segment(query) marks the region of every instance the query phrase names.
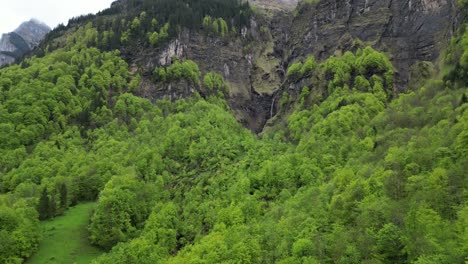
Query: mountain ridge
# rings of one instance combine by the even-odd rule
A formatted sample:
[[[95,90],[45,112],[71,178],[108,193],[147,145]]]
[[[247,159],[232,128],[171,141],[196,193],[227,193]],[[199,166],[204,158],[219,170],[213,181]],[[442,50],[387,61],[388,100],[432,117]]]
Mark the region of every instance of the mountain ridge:
[[[0,41],[0,67],[9,64],[13,63],[16,59],[20,58],[25,54],[33,49],[37,46],[47,33],[51,31],[50,27],[44,23],[38,20],[33,18],[20,24],[13,32],[7,33],[2,34]]]

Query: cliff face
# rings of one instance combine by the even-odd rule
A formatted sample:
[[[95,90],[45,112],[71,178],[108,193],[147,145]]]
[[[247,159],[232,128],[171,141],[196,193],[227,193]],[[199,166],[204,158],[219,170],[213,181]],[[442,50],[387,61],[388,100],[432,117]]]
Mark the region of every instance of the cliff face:
[[[32,48],[38,45],[39,43],[47,33],[51,30],[50,27],[43,23],[35,19],[31,19],[30,21],[23,22],[14,32],[21,36],[28,44],[30,48]]]
[[[162,64],[169,63],[172,56],[192,59],[198,63],[202,71],[215,71],[221,73],[231,86],[229,102],[234,113],[241,123],[255,131],[261,131],[264,125],[275,113],[280,96],[285,92],[294,92],[295,88],[300,89],[299,84],[289,83],[284,74],[289,64],[313,53],[319,61],[333,55],[339,55],[351,49],[361,42],[361,46],[371,45],[376,49],[387,53],[396,69],[395,93],[405,89],[411,77],[409,73],[411,67],[420,61],[435,62],[442,48],[446,45],[457,25],[457,14],[454,0],[321,0],[314,4],[301,4],[294,11],[288,8],[296,1],[287,1],[286,6],[282,5],[282,0],[259,0],[251,2],[261,10],[252,20],[250,28],[241,29],[242,35],[239,39],[224,40],[206,37],[195,32],[186,32],[164,49],[133,57],[137,65],[150,69]],[[153,99],[164,96],[166,87],[152,88],[149,80],[143,85],[142,96]],[[171,86],[170,98],[186,97],[193,89],[188,87],[179,91],[173,91]],[[267,7],[267,12],[262,12],[263,7]]]
[[[7,34],[3,34],[0,40],[0,66],[12,63],[18,58],[22,56],[27,52],[31,50],[38,45],[40,41],[51,29],[46,25],[34,19],[23,23],[13,32]]]
[[[252,4],[261,8],[272,9],[276,10],[281,9],[294,9],[299,1],[300,0],[249,0]]]
[[[446,45],[457,25],[457,14],[454,0],[348,0],[344,1],[332,0],[323,0],[314,5],[304,5],[299,9],[291,27],[291,34],[289,43],[291,48],[290,59],[293,60],[298,57],[313,53],[320,59],[326,58],[336,52],[341,53],[350,48],[355,40],[359,40],[381,51],[387,52],[397,70],[397,88],[401,91],[408,82],[409,78],[409,69],[416,61],[429,61],[434,62],[438,57],[441,49]]]
[[[258,43],[258,47],[246,50],[246,39],[226,40],[211,37],[193,32],[185,32],[161,50],[152,50],[136,56],[130,53],[122,53],[132,58],[134,65],[150,70],[161,65],[165,66],[170,64],[174,57],[190,59],[197,62],[202,72],[216,72],[222,74],[229,85],[230,89],[228,101],[233,112],[240,122],[255,131],[261,131],[263,125],[269,117],[264,114],[270,111],[273,91],[281,86],[281,78],[274,77],[275,81],[271,83],[270,91],[260,91],[260,86],[255,86],[255,80],[261,80],[261,76],[266,74],[258,65],[260,60],[264,60],[264,64],[274,73],[276,68],[279,64],[279,60],[268,56],[267,52],[272,52],[273,43]],[[153,100],[164,98],[173,100],[190,96],[196,89],[185,82],[174,83],[169,85],[159,84],[154,84],[149,76],[143,82],[140,88],[140,96]],[[269,67],[266,60],[273,63]],[[268,83],[270,78],[262,80],[267,83]]]
[[[194,60],[198,65],[203,73],[211,71],[221,73],[229,85],[230,91],[227,99],[233,112],[239,121],[254,131],[260,132],[269,119],[276,114],[281,96],[286,92],[294,97],[307,80],[292,82],[286,78],[285,72],[290,64],[312,54],[319,62],[334,54],[338,56],[357,47],[371,46],[376,49],[387,53],[396,70],[395,93],[403,91],[412,79],[410,72],[416,72],[413,67],[423,60],[433,64],[457,27],[458,19],[456,0],[309,0],[298,2],[298,0],[245,0],[256,6],[256,11],[246,27],[235,29],[239,31],[224,37],[211,35],[196,28],[182,30],[179,35],[161,46],[155,47],[144,46],[139,41],[120,47],[122,55],[135,71],[139,71],[144,77],[138,92],[140,96],[153,100],[165,98],[173,100],[191,96],[196,89],[191,84],[182,82],[168,84],[154,83],[151,75],[155,68],[170,64],[174,57]],[[136,16],[142,12],[135,3],[127,0],[117,0],[112,5],[113,11],[108,13],[118,19],[123,11]]]
[[[15,58],[13,54],[15,54],[13,52],[17,49],[15,45],[12,43],[11,38],[12,34],[11,33],[9,34],[2,34],[2,36],[0,40],[0,67],[14,62]]]
[[[396,79],[395,92],[403,91],[411,78],[410,67],[420,61],[435,62],[441,50],[447,43],[457,25],[457,14],[454,0],[323,0],[313,4],[302,4],[294,11],[284,8],[275,9],[282,1],[251,1],[261,8],[269,5],[268,15],[260,13],[251,22],[251,28],[243,30],[244,34],[241,39],[225,41],[202,37],[196,34],[183,34],[156,57],[146,56],[138,63],[150,68],[167,61],[171,54],[191,59],[197,62],[203,70],[210,70],[222,73],[231,86],[231,96],[229,100],[233,111],[241,122],[255,131],[260,131],[267,120],[274,115],[280,95],[298,85],[288,83],[284,75],[288,65],[313,53],[318,60],[325,59],[332,55],[339,55],[351,49],[361,42],[363,47],[369,45],[388,54],[396,70]],[[268,28],[268,33],[262,32],[262,28]],[[164,94],[164,88],[160,88],[160,94]],[[287,2],[288,6],[296,2]],[[250,37],[255,42],[248,41]]]

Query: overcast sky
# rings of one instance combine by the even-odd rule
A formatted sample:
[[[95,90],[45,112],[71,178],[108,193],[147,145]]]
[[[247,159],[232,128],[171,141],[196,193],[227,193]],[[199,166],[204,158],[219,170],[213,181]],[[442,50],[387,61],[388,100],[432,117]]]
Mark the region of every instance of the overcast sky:
[[[95,13],[110,6],[110,4],[115,0],[0,0],[0,34],[10,32],[17,28],[22,22],[35,18],[45,23],[50,27],[53,28],[60,23],[67,24],[69,18],[84,14]]]

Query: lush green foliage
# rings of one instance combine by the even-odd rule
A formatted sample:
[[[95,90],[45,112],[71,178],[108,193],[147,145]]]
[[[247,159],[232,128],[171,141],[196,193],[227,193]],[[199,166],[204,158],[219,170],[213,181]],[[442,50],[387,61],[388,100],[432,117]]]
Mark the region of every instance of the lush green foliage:
[[[45,42],[48,46],[43,48],[50,50],[65,46],[59,39],[68,30],[74,30],[77,25],[90,24],[95,31],[94,40],[88,47],[97,47],[103,50],[124,49],[129,46],[133,47],[143,45],[147,47],[159,46],[186,29],[193,30],[198,30],[203,27],[208,31],[223,37],[231,33],[240,33],[241,28],[250,26],[249,20],[252,12],[247,1],[229,0],[129,0],[123,3],[115,4],[110,8],[96,15],[88,15],[71,19],[66,27],[62,25],[53,30],[47,37]],[[73,41],[78,42],[82,40],[76,35]]]
[[[2,263],[18,263],[36,250],[39,238],[38,219],[48,219],[64,213],[69,206],[83,201],[98,200],[88,226],[90,242],[109,251],[95,259],[95,263],[463,263],[468,251],[466,233],[468,210],[465,199],[468,164],[468,110],[467,89],[464,85],[463,55],[457,73],[444,76],[447,82],[433,80],[416,90],[390,100],[393,95],[393,68],[386,56],[369,48],[331,58],[318,65],[312,57],[292,68],[290,76],[311,79],[313,86],[303,88],[295,105],[286,92],[284,101],[292,103],[291,114],[285,118],[286,124],[261,139],[241,126],[230,112],[222,96],[212,96],[226,91],[226,84],[220,75],[208,72],[201,81],[201,72],[194,61],[176,61],[168,67],[155,69],[155,82],[174,82],[185,80],[200,88],[202,96],[195,92],[193,97],[173,102],[158,101],[153,104],[128,92],[136,89],[141,76],[130,76],[127,64],[118,57],[118,52],[104,52],[89,47],[99,43],[99,30],[89,23],[68,39],[68,47],[5,69],[0,70],[0,169],[0,259]],[[140,14],[130,25],[130,35],[138,31],[149,14]],[[452,44],[451,50],[465,54],[464,36]],[[322,92],[320,100],[316,100],[316,90]]]
[[[112,94],[119,94],[124,90],[129,78],[127,64],[118,57],[118,52],[102,53],[96,49],[81,49],[59,50],[40,59],[36,58],[25,61],[21,64],[0,70],[1,96],[0,113],[0,132],[1,136],[0,151],[2,158],[0,162],[0,190],[9,193],[0,201],[0,205],[8,206],[0,211],[13,214],[16,218],[8,218],[2,228],[1,239],[9,242],[0,244],[9,246],[2,249],[9,253],[1,253],[0,257],[9,259],[5,263],[17,263],[18,258],[28,257],[36,250],[40,232],[36,219],[47,219],[61,214],[71,205],[83,200],[94,200],[109,178],[101,174],[92,157],[88,153],[84,138],[90,128],[97,127],[113,119],[112,114],[108,108],[114,105]],[[103,161],[102,168],[111,164]]]
[[[200,71],[197,64],[190,60],[188,60],[181,62],[177,60],[173,63],[167,67],[156,68],[153,73],[157,81],[164,82],[170,82],[182,80],[185,80],[198,85],[200,77]]]
[[[166,23],[163,28],[161,28],[159,32],[155,31],[151,33],[152,32],[148,32],[147,34],[151,45],[155,46],[159,43],[163,42],[165,40],[169,37],[168,32],[169,28],[169,24],[167,23]],[[153,23],[151,24],[157,24],[155,23],[157,22]],[[155,21],[157,20],[152,20]]]
[[[307,77],[313,74],[314,70],[317,68],[317,64],[313,56],[309,56],[305,61],[304,63],[298,62],[294,63],[289,67],[287,71],[287,75],[288,77],[296,80],[302,78]]]
[[[213,32],[223,37],[230,32],[229,31],[228,25],[224,19],[222,18],[213,19],[211,16],[205,16],[203,20],[203,27],[207,30],[211,32]]]
[[[209,94],[218,94],[218,93],[222,95],[227,93],[228,92],[228,88],[223,77],[219,74],[212,72],[210,72],[205,75],[203,79],[203,88],[204,93]]]
[[[464,86],[468,85],[468,24],[463,28],[462,26],[462,33],[460,37],[454,38],[452,39],[451,44],[446,53],[445,57],[446,63],[444,80],[450,85],[460,86]]]
[[[23,258],[30,257],[37,249],[37,245],[41,236],[39,230],[39,224],[36,211],[32,208],[27,206],[27,204],[24,200],[16,202],[13,206],[7,205],[5,201],[3,204],[0,196],[0,263],[21,263]]]

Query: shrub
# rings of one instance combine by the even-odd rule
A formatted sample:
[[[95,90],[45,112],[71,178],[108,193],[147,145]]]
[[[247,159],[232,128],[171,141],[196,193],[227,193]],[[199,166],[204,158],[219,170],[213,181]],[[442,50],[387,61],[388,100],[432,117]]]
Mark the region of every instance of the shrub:
[[[215,92],[219,91],[223,93],[227,92],[227,86],[224,79],[221,75],[216,73],[211,72],[206,74],[203,80],[203,85],[207,92]]]
[[[302,69],[302,63],[300,62],[296,62],[289,67],[287,71],[287,75],[288,77],[293,79],[297,79],[301,77]]]

